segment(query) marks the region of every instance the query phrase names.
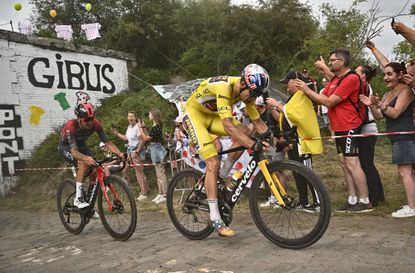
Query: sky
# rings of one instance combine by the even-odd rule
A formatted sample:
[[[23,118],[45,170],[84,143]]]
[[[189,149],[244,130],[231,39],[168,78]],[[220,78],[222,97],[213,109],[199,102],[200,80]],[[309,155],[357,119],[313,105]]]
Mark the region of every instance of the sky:
[[[13,23],[14,31],[17,31],[17,26],[19,21],[29,20],[30,16],[33,12],[28,0],[0,0],[0,29],[4,29],[11,30],[10,19]],[[393,60],[393,53],[392,55],[393,46],[405,39],[400,35],[396,35],[390,27],[390,21],[386,21],[385,25],[380,37],[375,38],[373,41],[378,49],[386,55],[389,59]],[[312,7],[314,16],[317,18],[321,18],[319,8],[322,3],[329,3],[338,8],[348,8],[352,2],[352,0],[300,0],[301,2],[310,4]],[[397,14],[404,6],[408,0],[378,0],[382,15],[392,16]],[[398,17],[398,20],[413,28],[415,24],[415,16]],[[256,0],[232,0],[232,4],[255,4]],[[368,0],[367,2],[360,5],[362,11],[368,11],[373,0]],[[19,2],[22,6],[22,10],[16,12],[13,5]],[[411,3],[415,1],[411,0],[407,8],[403,13],[409,13]]]

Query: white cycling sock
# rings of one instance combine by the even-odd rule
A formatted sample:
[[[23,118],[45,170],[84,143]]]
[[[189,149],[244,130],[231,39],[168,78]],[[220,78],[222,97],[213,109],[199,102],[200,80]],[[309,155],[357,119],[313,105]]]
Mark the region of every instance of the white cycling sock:
[[[236,161],[229,156],[228,156],[225,161],[223,165],[220,170],[219,175],[222,179],[227,178],[232,168]]]
[[[215,221],[221,219],[221,218],[218,207],[218,199],[208,199],[208,201],[210,212],[210,219],[211,221]]]
[[[358,201],[358,200],[357,196],[349,196],[348,199],[348,203],[352,205],[355,205]]]
[[[83,196],[83,191],[84,187],[83,183],[77,182],[76,183],[76,198],[84,197]]]
[[[364,204],[369,204],[369,198],[367,197],[359,197],[359,202],[360,202]]]

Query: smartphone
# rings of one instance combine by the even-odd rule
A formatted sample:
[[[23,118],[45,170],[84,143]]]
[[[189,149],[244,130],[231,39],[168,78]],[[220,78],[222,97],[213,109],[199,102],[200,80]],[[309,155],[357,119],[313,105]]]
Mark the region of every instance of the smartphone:
[[[391,22],[391,26],[392,28],[395,22],[395,20],[393,16]],[[394,29],[394,31],[398,36],[398,34]]]

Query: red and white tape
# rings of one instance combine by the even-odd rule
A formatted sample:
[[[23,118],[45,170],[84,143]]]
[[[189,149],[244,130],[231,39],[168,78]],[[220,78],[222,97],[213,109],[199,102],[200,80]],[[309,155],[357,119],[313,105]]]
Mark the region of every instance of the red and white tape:
[[[346,138],[353,137],[362,137],[379,136],[398,135],[406,135],[415,134],[415,131],[404,131],[402,132],[390,132],[370,133],[361,134],[349,135],[344,135],[332,136],[312,137],[307,137],[301,138],[304,140],[309,140],[328,139]]]

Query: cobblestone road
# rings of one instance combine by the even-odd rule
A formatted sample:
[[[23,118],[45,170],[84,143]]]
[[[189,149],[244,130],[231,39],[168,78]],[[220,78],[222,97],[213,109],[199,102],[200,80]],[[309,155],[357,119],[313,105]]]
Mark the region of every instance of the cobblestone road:
[[[415,219],[405,219],[399,220],[370,216],[333,217],[329,229],[320,241],[306,249],[297,251],[283,249],[271,243],[258,231],[249,214],[236,216],[232,225],[238,233],[234,238],[221,238],[214,234],[201,241],[191,241],[181,236],[171,224],[166,214],[161,212],[146,213],[140,212],[136,233],[126,242],[114,241],[106,232],[99,220],[93,220],[80,235],[71,235],[63,228],[56,213],[37,213],[0,211],[0,272],[146,272],[150,273],[173,272],[338,272],[415,272]]]

